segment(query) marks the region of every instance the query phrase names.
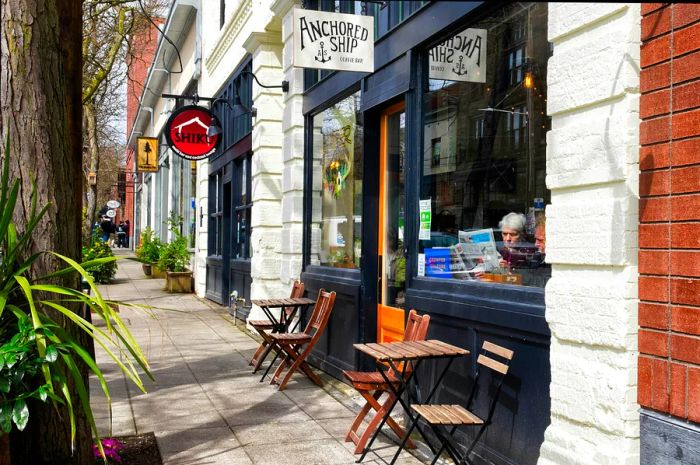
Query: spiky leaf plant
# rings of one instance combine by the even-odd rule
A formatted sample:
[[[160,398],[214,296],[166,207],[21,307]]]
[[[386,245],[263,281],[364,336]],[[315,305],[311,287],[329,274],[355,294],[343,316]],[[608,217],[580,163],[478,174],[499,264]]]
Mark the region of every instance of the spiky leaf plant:
[[[88,270],[113,262],[115,257],[99,258],[80,264],[70,258],[51,251],[30,255],[29,250],[35,228],[47,210],[48,206],[37,209],[35,189],[32,193],[32,202],[25,232],[19,236],[12,219],[20,188],[19,180],[9,181],[9,136],[6,140],[0,186],[0,435],[14,429],[23,430],[32,418],[26,401],[30,398],[66,407],[71,427],[71,442],[75,441],[75,409],[83,409],[94,435],[99,436],[90,404],[89,390],[81,374],[80,363],[84,364],[96,378],[104,393],[111,412],[111,399],[106,380],[88,348],[82,346],[51,315],[62,315],[67,321],[90,336],[138,388],[145,392],[140,372],[152,378],[145,355],[113,307],[119,302],[104,300]],[[65,268],[42,278],[32,279],[29,270],[42,253],[52,255],[66,264]],[[90,294],[56,284],[58,278],[64,278],[69,274],[83,278],[90,286]],[[106,323],[99,327],[73,310],[80,306]]]

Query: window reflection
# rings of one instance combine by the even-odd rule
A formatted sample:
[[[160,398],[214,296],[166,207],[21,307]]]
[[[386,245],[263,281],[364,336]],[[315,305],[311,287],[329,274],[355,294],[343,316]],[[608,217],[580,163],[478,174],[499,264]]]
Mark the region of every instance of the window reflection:
[[[313,120],[313,203],[311,263],[346,268],[358,268],[360,263],[361,245],[362,151],[362,123],[359,111],[359,92],[328,108],[315,116]]]
[[[546,68],[551,49],[547,41],[547,4],[520,4],[506,5],[491,17],[454,34],[428,51],[428,78],[424,102],[422,181],[419,198],[430,205],[431,222],[419,226],[419,275],[447,279],[467,279],[543,287],[551,273],[546,262],[544,205],[549,202],[550,194],[545,185],[546,135],[550,123],[546,113]]]

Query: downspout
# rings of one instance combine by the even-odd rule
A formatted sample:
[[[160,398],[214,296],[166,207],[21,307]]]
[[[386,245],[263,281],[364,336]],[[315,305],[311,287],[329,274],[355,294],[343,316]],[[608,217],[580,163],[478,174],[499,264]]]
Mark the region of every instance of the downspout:
[[[195,5],[194,5],[196,13],[195,26],[195,36],[194,59],[194,69],[192,79],[197,81],[201,78],[202,62],[202,24],[201,1],[197,1]]]

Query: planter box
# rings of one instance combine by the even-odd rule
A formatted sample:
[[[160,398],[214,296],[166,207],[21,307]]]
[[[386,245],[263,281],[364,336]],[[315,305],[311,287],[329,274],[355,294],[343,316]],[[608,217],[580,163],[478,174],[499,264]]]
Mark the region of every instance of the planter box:
[[[193,271],[175,272],[166,271],[166,281],[165,290],[169,292],[189,293],[192,292],[192,279]]]
[[[142,263],[142,267],[143,273],[147,276],[151,276],[152,272],[152,264]]]
[[[151,275],[153,278],[157,278],[162,279],[166,278],[166,271],[159,268],[154,264],[151,265],[152,271]]]

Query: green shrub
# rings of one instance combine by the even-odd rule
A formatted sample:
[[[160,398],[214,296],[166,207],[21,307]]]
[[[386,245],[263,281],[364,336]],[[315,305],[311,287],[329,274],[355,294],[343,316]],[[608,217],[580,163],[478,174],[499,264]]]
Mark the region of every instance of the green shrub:
[[[140,244],[135,253],[138,260],[144,263],[148,263],[153,264],[158,262],[164,246],[161,240],[155,236],[154,232],[150,227],[146,227],[141,233],[140,237],[141,239]]]
[[[160,269],[175,272],[181,272],[186,271],[190,261],[190,257],[188,247],[187,238],[180,233],[180,227],[183,219],[172,212],[168,221],[168,225],[175,238],[173,241],[165,245],[162,250],[157,264]]]
[[[190,258],[187,246],[187,241],[185,237],[180,235],[176,237],[173,241],[165,245],[162,251],[159,259],[157,263],[160,269],[175,272],[179,272],[186,271],[190,261]]]
[[[100,240],[95,233],[92,239],[90,247],[82,247],[82,262],[88,262],[100,258],[111,257],[115,256],[107,243]],[[91,266],[86,269],[96,283],[106,284],[111,282],[115,275],[117,270],[117,262],[115,260]]]

